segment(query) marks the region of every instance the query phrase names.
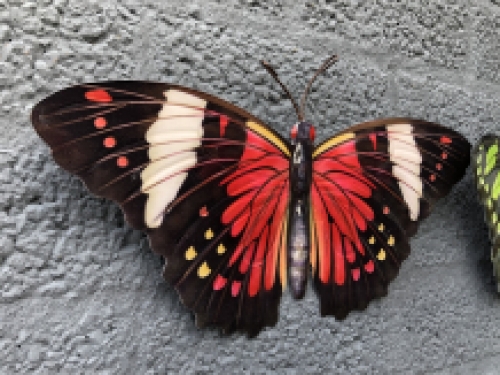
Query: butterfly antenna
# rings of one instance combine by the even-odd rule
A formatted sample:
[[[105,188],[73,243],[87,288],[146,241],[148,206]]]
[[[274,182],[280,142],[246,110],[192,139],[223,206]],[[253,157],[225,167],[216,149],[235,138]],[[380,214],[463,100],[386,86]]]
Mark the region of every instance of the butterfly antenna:
[[[281,81],[278,76],[278,75],[274,69],[270,64],[263,60],[260,61],[263,66],[268,72],[276,81],[281,87],[287,95],[288,97],[291,101],[294,107],[297,114],[298,118],[299,121],[303,121],[304,117],[297,104],[293,97],[287,88]]]
[[[304,110],[307,97],[312,86],[317,77],[325,71],[329,69],[330,67],[338,61],[338,57],[335,55],[333,55],[327,59],[317,70],[307,85],[302,96],[299,110],[303,118],[303,116]]]

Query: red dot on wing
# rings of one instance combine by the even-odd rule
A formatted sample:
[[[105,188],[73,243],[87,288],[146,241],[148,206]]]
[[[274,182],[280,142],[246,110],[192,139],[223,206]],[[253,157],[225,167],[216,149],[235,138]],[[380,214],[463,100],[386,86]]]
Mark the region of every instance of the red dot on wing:
[[[199,211],[199,215],[202,217],[207,217],[209,214],[208,210],[206,206],[203,206]]]
[[[117,159],[117,165],[122,168],[123,168],[127,167],[129,162],[127,158],[128,157],[123,156],[119,156]]]
[[[442,170],[442,164],[441,163],[437,163],[436,165],[436,169],[438,170]]]
[[[443,152],[441,156],[442,159],[447,159],[448,155],[446,152]]]
[[[92,90],[85,92],[85,98],[88,100],[96,102],[111,102],[112,98],[108,92],[104,90],[100,89],[95,89],[97,90]]]
[[[386,215],[390,213],[390,210],[388,206],[384,206],[383,209],[383,213]]]
[[[298,131],[298,127],[296,123],[292,128],[291,131],[291,137],[292,139],[296,139]]]
[[[372,273],[374,272],[374,264],[373,260],[369,260],[364,266],[366,272],[371,274]]]
[[[95,128],[100,129],[104,129],[102,128],[106,127],[107,123],[106,119],[103,117],[98,117],[94,119],[94,124]]]
[[[358,281],[360,277],[360,269],[358,268],[356,268],[351,270],[352,277],[354,281]]]
[[[239,281],[233,281],[231,288],[231,293],[233,297],[235,297],[239,294],[241,287],[241,282]]]
[[[215,279],[213,283],[213,289],[216,290],[220,290],[226,286],[227,280],[226,278],[219,274]]]
[[[434,182],[436,179],[436,175],[435,174],[431,174],[429,178],[431,182]]]
[[[103,142],[104,146],[107,148],[111,148],[115,147],[117,142],[115,138],[110,136],[111,137],[106,137]]]
[[[443,135],[440,139],[440,143],[445,144],[450,144],[452,143],[452,139],[448,137],[444,136]]]

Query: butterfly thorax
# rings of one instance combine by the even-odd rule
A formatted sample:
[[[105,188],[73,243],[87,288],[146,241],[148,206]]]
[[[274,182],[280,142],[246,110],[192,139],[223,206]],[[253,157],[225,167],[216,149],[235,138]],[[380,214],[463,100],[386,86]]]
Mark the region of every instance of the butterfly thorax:
[[[301,122],[293,126],[291,133],[292,143],[293,148],[290,166],[290,177],[291,197],[289,218],[290,226],[288,246],[288,267],[289,283],[292,295],[296,299],[301,299],[304,295],[307,277],[307,268],[310,243],[309,236],[309,223],[307,219],[309,216],[309,196],[312,174],[312,157],[314,134],[314,127],[310,124],[305,122]]]

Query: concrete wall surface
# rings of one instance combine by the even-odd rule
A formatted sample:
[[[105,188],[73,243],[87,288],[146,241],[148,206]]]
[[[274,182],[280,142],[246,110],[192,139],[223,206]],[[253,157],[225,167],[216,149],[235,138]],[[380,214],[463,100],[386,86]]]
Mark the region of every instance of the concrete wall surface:
[[[240,333],[225,337],[213,329],[198,330],[189,311],[181,304],[175,290],[161,278],[162,259],[151,252],[145,235],[128,227],[117,205],[90,195],[80,181],[57,166],[31,126],[29,117],[32,107],[46,95],[71,84],[109,79],[150,79],[186,85],[221,97],[249,110],[286,136],[296,118],[289,101],[259,64],[260,58],[270,61],[297,96],[315,68],[330,54],[337,53],[341,60],[317,81],[309,100],[309,119],[316,124],[319,141],[354,123],[387,116],[411,116],[438,122],[462,132],[474,144],[485,131],[500,131],[500,37],[500,2],[496,0],[324,0],[318,1],[268,0],[170,0],[162,1],[0,0],[0,374],[166,374],[222,373],[441,374],[500,374],[500,302],[492,279],[487,231],[476,196],[471,169],[448,197],[440,201],[411,241],[412,251],[385,298],[371,303],[366,311],[352,313],[342,322],[319,316],[317,297],[309,286],[305,299],[296,303],[287,292],[282,299],[279,323],[251,340]]]

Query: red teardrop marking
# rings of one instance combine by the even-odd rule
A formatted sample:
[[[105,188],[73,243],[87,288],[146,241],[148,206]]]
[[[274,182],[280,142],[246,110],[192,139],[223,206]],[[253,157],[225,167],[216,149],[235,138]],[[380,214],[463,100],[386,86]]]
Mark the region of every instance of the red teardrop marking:
[[[390,212],[390,210],[388,206],[384,206],[383,209],[383,214],[388,215]]]
[[[310,129],[309,136],[311,141],[314,141],[315,137],[315,129],[311,124]]]
[[[107,148],[112,148],[116,146],[116,142],[117,143],[115,138],[110,136],[111,137],[106,137],[103,142],[104,146]]]
[[[227,279],[221,275],[219,273],[213,283],[213,289],[217,291],[218,290],[220,290],[224,288],[227,282]]]
[[[442,170],[442,164],[441,163],[437,163],[436,166],[436,168],[438,171]]]
[[[88,100],[96,102],[111,102],[112,98],[107,91],[101,89],[97,89],[95,90],[87,91],[85,94],[85,98]]]
[[[445,152],[443,152],[441,156],[442,159],[446,160],[448,156],[449,155]]]
[[[241,287],[241,282],[239,281],[233,281],[231,288],[231,293],[233,297],[235,297],[239,294]]]
[[[298,131],[298,127],[296,123],[292,128],[291,131],[291,137],[292,139],[296,139]]]
[[[450,144],[452,143],[452,139],[448,137],[444,136],[443,135],[440,139],[440,143],[445,144]]]
[[[366,272],[371,274],[372,273],[374,272],[374,264],[373,260],[369,260],[364,266]]]
[[[431,182],[434,182],[436,179],[436,175],[435,174],[431,174],[429,178]]]
[[[352,277],[354,281],[358,281],[360,277],[360,269],[358,268],[356,268],[351,270]]]
[[[225,134],[225,131],[227,126],[229,122],[229,121],[228,117],[224,115],[220,115],[219,119],[220,125],[220,135],[222,138]]]
[[[118,167],[123,168],[127,167],[129,162],[127,158],[125,156],[121,156],[117,158],[117,163]]]
[[[206,206],[203,206],[199,211],[199,215],[202,217],[207,217],[209,214],[208,210]]]
[[[103,117],[98,117],[94,120],[94,124],[95,128],[100,129],[102,129],[106,127],[107,123],[106,119]]]

